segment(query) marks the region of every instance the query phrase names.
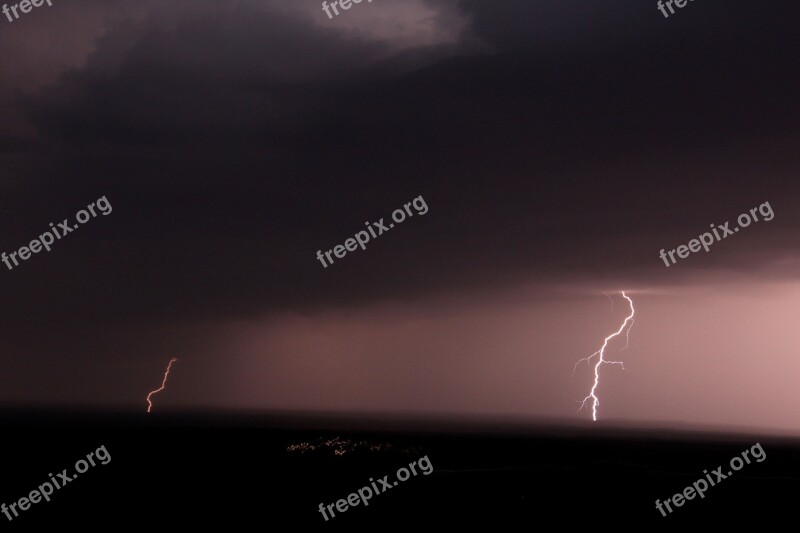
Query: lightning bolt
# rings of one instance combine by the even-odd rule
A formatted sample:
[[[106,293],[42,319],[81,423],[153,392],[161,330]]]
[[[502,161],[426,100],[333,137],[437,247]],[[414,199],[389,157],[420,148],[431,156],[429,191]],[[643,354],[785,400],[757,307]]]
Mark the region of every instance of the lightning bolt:
[[[588,366],[592,357],[598,356],[594,369],[594,383],[589,394],[584,398],[578,411],[584,408],[588,401],[592,399],[592,415],[593,421],[597,421],[597,409],[599,404],[599,400],[596,393],[599,383],[600,376],[599,372],[600,368],[603,364],[618,365],[624,369],[623,363],[616,361],[609,361],[604,358],[605,350],[610,340],[620,335],[624,331],[629,342],[629,334],[634,322],[634,317],[635,311],[633,301],[626,295],[624,291],[621,291],[622,296],[627,300],[630,306],[630,314],[616,332],[606,337],[602,346],[599,350],[575,363],[573,374],[581,362],[586,361]],[[629,346],[627,341],[624,349]]]
[[[171,367],[173,363],[177,361],[177,358],[172,358],[169,362],[164,375],[161,387],[157,389],[150,392],[147,397],[146,400],[148,404],[147,412],[150,413],[153,405],[150,399],[152,395],[153,395],[164,390]]]

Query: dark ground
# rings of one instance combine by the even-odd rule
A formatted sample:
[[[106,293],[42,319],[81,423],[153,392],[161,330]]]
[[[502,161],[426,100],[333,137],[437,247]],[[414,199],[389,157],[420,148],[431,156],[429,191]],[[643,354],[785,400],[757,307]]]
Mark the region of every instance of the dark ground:
[[[166,528],[221,525],[237,532],[246,528],[266,531],[321,530],[375,531],[435,525],[450,532],[456,525],[487,526],[499,531],[546,526],[640,526],[646,529],[730,525],[792,517],[800,490],[800,441],[758,436],[615,429],[596,425],[576,428],[550,426],[438,424],[386,426],[367,421],[230,415],[149,415],[49,414],[30,412],[2,413],[4,461],[0,501],[8,504],[24,496],[64,468],[74,471],[74,463],[104,444],[112,459],[107,465],[97,465],[54,493],[50,502],[40,501],[9,523],[0,515],[5,530],[43,531],[42,526],[76,526],[88,531],[146,528],[159,532]],[[720,465],[728,472],[730,459],[757,443],[765,450],[766,460],[748,465],[707,491],[705,498],[691,500],[664,519],[654,506],[655,499],[667,499]],[[318,510],[319,503],[331,504],[368,484],[370,477],[395,479],[397,469],[426,455],[433,466],[433,474],[414,476],[394,488],[325,522]],[[290,446],[306,442],[317,447],[313,451],[287,450]]]

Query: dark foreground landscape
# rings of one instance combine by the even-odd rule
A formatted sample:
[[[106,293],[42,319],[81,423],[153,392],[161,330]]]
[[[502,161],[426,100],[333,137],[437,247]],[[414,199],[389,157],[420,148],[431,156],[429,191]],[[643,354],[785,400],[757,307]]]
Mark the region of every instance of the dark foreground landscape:
[[[598,524],[673,528],[678,526],[734,524],[744,520],[771,520],[792,514],[800,487],[800,441],[759,436],[621,429],[598,426],[565,427],[512,424],[418,424],[377,425],[372,421],[229,415],[84,415],[5,412],[4,461],[0,500],[8,506],[66,468],[71,477],[77,461],[104,445],[111,459],[95,466],[54,492],[49,502],[39,501],[4,526],[6,530],[32,530],[70,525],[113,530],[122,525],[162,530],[166,526],[222,525],[237,531],[247,526],[267,531],[345,529],[349,531],[395,530],[397,526],[442,526],[484,524],[504,530],[550,523],[574,526]],[[727,476],[730,459],[759,443],[766,459],[745,464],[740,470],[663,518],[655,506],[655,499],[666,500],[720,466]],[[378,495],[325,521],[318,509],[320,503],[331,505],[381,478],[395,479],[397,470],[426,456],[433,469],[429,476],[421,472]]]

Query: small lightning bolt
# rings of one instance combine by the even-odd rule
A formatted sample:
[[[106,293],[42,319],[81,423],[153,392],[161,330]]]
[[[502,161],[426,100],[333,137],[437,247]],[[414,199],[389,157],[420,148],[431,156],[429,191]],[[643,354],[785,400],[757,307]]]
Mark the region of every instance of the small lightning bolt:
[[[600,401],[596,395],[596,391],[599,384],[599,371],[602,364],[620,365],[624,369],[623,363],[616,361],[609,361],[604,359],[605,350],[610,340],[619,335],[625,330],[627,340],[629,341],[629,334],[634,322],[634,318],[635,311],[633,301],[626,295],[624,291],[621,291],[622,296],[627,300],[630,306],[630,314],[616,332],[605,338],[604,342],[601,348],[589,356],[577,361],[573,370],[573,376],[578,365],[585,360],[588,366],[592,357],[598,356],[594,369],[594,383],[589,394],[584,398],[578,411],[582,409],[590,399],[592,402],[592,415],[593,421],[597,421],[597,409]],[[622,350],[627,349],[628,342]]]
[[[150,413],[153,405],[150,399],[152,395],[153,395],[164,390],[170,371],[172,364],[177,361],[177,358],[172,358],[169,362],[164,375],[161,387],[157,389],[150,392],[147,397],[146,400],[148,404],[147,412]]]

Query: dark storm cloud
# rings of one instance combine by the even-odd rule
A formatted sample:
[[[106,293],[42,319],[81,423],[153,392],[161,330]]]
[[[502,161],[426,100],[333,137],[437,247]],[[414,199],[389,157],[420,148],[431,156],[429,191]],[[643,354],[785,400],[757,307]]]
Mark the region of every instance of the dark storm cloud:
[[[38,101],[31,106],[33,120],[47,136],[71,142],[131,142],[157,145],[164,141],[213,137],[217,141],[233,134],[239,137],[252,137],[261,129],[286,130],[301,113],[309,81],[335,78],[337,72],[373,62],[386,52],[383,44],[350,38],[335,30],[314,28],[308,15],[258,8],[245,2],[232,9],[220,11],[218,3],[194,2],[191,10],[180,4],[151,12],[139,26],[105,36],[85,67],[67,74]]]
[[[420,295],[434,291],[552,280],[607,280],[656,284],[666,273],[657,250],[685,243],[705,230],[769,199],[776,212],[775,220],[681,268],[754,267],[796,247],[793,208],[798,191],[789,171],[797,168],[796,33],[790,29],[798,9],[785,1],[747,10],[748,3],[707,0],[665,21],[651,2],[461,2],[462,16],[471,23],[459,46],[419,46],[397,50],[381,39],[325,24],[309,13],[239,3],[222,8],[216,1],[152,5],[140,21],[112,26],[83,65],[69,70],[47,89],[25,98],[25,112],[38,131],[39,155],[13,164],[16,171],[0,221],[6,231],[3,246],[9,252],[104,194],[114,206],[114,213],[87,226],[48,255],[40,255],[4,276],[4,299],[18,311],[10,320],[26,322],[35,316],[119,318],[169,316],[176,320],[247,315],[266,311],[313,308]],[[431,210],[325,270],[314,258],[317,249],[329,249],[420,194]]]

